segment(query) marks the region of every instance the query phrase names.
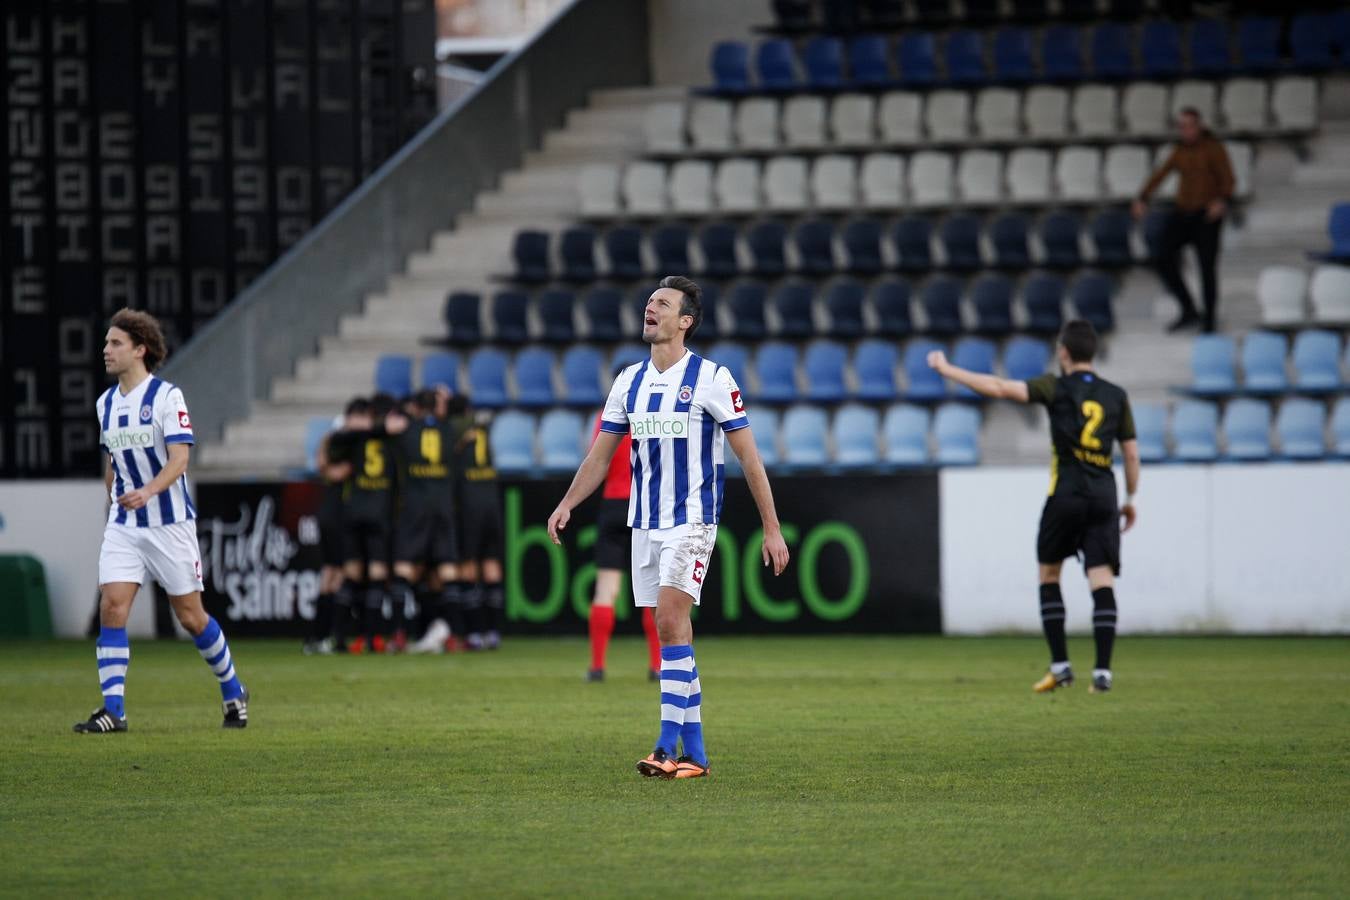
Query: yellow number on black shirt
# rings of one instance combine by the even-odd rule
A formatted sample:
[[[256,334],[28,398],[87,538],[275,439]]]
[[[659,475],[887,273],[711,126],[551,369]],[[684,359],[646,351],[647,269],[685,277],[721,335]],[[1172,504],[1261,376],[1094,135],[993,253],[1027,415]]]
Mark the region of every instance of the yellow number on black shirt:
[[[485,467],[489,465],[488,454],[488,442],[486,433],[483,429],[479,428],[475,430],[474,438],[475,440],[475,463],[477,467]]]
[[[1104,409],[1100,403],[1092,400],[1082,402],[1082,412],[1087,418],[1080,436],[1080,445],[1086,449],[1099,450],[1102,445],[1101,440],[1095,435],[1104,418]]]
[[[385,473],[385,461],[382,444],[377,440],[370,440],[365,443],[364,471],[367,478],[379,478]]]
[[[420,446],[421,454],[429,465],[439,465],[441,461],[442,449],[441,433],[432,427],[421,431]]]

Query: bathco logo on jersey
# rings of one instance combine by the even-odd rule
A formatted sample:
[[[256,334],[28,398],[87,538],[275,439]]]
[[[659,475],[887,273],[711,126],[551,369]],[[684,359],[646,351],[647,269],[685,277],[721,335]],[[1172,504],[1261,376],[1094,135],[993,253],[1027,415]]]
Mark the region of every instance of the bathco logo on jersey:
[[[631,438],[636,439],[673,438],[687,438],[689,429],[689,414],[685,412],[650,412],[629,414]]]
[[[149,427],[120,428],[107,434],[104,441],[105,446],[111,451],[129,449],[147,448],[153,446],[153,429]]]

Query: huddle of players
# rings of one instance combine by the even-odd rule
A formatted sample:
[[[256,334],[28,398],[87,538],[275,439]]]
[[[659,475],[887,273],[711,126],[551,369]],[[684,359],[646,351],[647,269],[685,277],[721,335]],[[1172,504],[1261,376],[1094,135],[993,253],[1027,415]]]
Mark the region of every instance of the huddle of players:
[[[325,489],[319,516],[323,569],[319,607],[306,652],[439,652],[457,649],[497,649],[504,621],[501,563],[503,534],[497,473],[492,465],[487,429],[462,398],[442,389],[426,389],[401,401],[385,393],[348,402],[341,427],[324,438],[319,461]],[[407,636],[416,627],[423,638],[410,647]]]

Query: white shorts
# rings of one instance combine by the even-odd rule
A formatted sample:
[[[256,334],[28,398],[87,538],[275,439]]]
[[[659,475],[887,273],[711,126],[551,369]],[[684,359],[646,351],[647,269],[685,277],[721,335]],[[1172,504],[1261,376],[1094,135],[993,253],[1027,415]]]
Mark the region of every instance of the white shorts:
[[[636,606],[655,608],[660,587],[669,586],[689,594],[698,606],[716,539],[717,525],[692,523],[665,529],[632,529],[632,588]]]
[[[144,584],[147,576],[162,585],[169,596],[181,596],[202,590],[200,553],[195,520],[184,520],[167,525],[147,527],[135,527],[112,524],[106,525],[99,561],[99,585],[117,582]]]

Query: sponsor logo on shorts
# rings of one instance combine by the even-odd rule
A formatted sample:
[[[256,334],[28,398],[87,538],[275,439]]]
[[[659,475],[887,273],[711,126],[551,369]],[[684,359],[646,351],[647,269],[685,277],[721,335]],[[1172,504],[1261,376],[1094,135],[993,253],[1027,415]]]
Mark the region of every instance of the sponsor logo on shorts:
[[[191,430],[191,424],[188,412],[185,410],[180,410],[177,414],[179,427],[186,430]]]
[[[696,559],[693,564],[692,581],[697,584],[702,584],[705,572],[705,566],[702,561]]]
[[[693,394],[692,388],[688,385],[683,385],[680,389],[678,395],[679,402],[684,403],[688,403],[691,401]]]
[[[140,422],[143,424],[147,424],[153,421],[153,411],[150,405],[146,404],[141,407],[140,412]]]
[[[733,390],[730,395],[731,397],[733,412],[740,413],[744,412],[744,403],[741,392],[738,390]]]
[[[671,438],[687,438],[689,431],[689,413],[677,413],[651,412],[649,413],[634,413],[629,416],[631,438],[636,439]]]

